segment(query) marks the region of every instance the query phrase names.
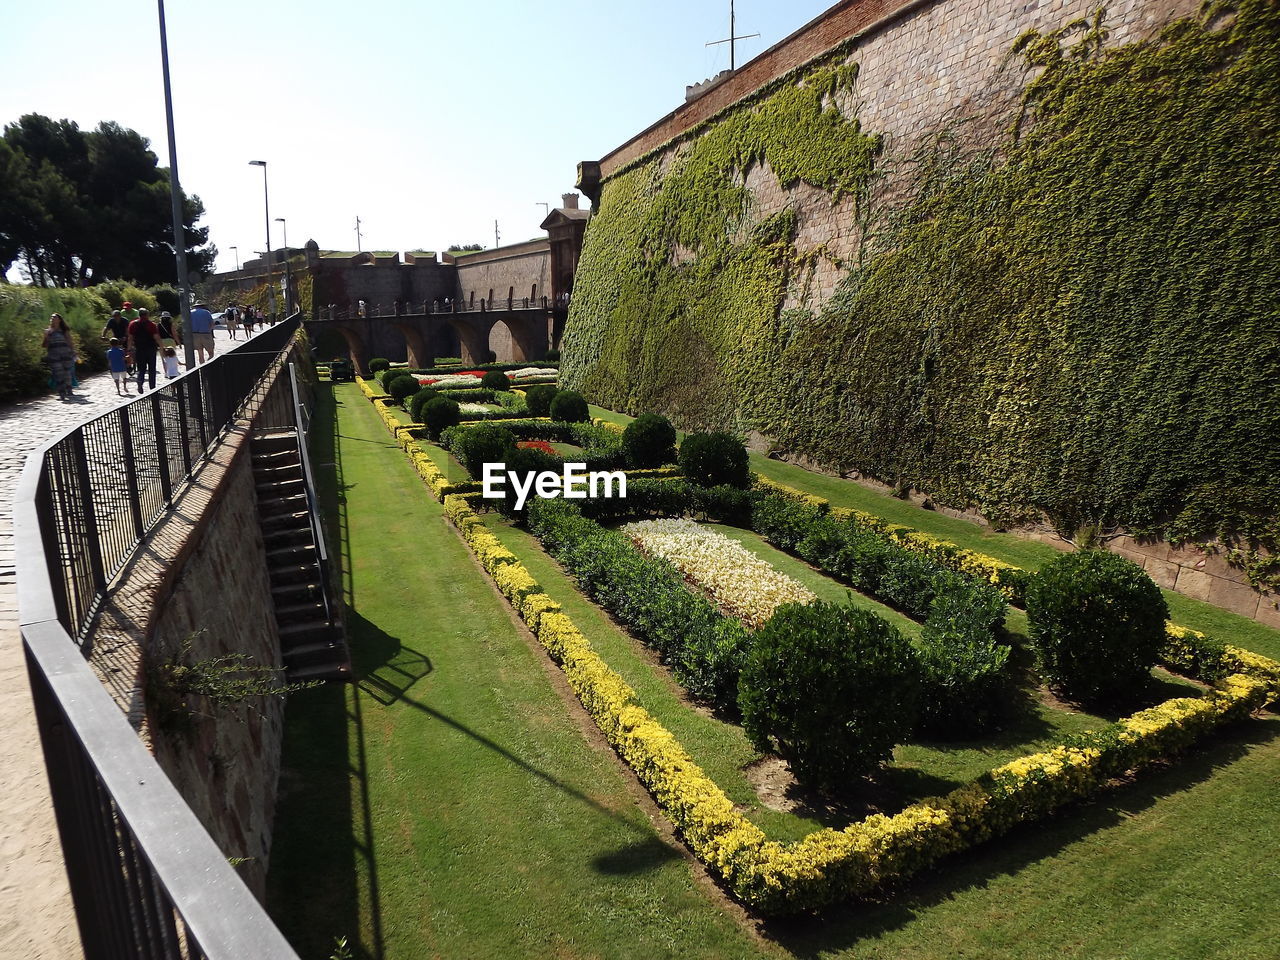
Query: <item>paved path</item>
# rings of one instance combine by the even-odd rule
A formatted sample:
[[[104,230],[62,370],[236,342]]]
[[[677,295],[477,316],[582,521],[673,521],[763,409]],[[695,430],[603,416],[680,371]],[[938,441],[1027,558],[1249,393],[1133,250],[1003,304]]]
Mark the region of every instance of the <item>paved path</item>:
[[[0,958],[19,960],[61,960],[82,957],[34,719],[18,624],[11,503],[28,452],[79,423],[100,415],[132,397],[118,397],[109,373],[88,377],[77,390],[79,400],[64,402],[52,394],[0,408],[0,732]],[[218,331],[217,340],[225,341],[225,332]],[[156,384],[166,381],[161,371]],[[221,341],[217,346],[219,352],[227,348]]]

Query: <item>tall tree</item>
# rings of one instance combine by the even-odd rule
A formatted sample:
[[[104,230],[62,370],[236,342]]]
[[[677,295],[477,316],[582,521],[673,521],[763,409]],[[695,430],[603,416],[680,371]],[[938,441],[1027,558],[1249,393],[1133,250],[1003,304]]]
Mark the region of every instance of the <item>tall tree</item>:
[[[170,282],[175,278],[168,171],[160,166],[145,137],[114,122],[104,122],[87,134],[69,120],[56,121],[31,113],[5,127],[0,146],[0,271],[19,259],[35,284],[69,286],[111,279],[131,279],[147,284]],[[183,195],[184,233],[189,270],[200,275],[211,271],[217,250],[208,243],[208,229],[195,224],[205,213],[199,197]]]

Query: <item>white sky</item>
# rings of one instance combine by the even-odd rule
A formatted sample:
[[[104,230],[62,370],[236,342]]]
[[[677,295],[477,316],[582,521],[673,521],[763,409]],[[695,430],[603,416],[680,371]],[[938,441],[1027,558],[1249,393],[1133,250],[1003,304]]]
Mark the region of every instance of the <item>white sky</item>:
[[[221,270],[233,268],[233,245],[242,262],[264,248],[262,172],[247,161],[268,160],[271,217],[286,217],[290,246],[313,238],[325,249],[355,249],[354,217],[361,216],[364,250],[444,249],[451,243],[493,244],[497,218],[503,244],[539,237],[544,208],[572,189],[578,160],[597,159],[682,103],[685,87],[728,66],[728,45],[703,46],[729,35],[727,1],[618,3],[558,0],[536,5],[506,0],[479,2],[288,0],[170,0],[166,7],[179,168],[184,189],[201,197]],[[0,125],[32,112],[74,120],[85,130],[111,119],[148,137],[163,166],[168,162],[156,3],[146,0],[5,4],[5,55],[0,60]],[[812,19],[830,4],[821,0],[738,1],[737,34],[761,33],[738,44],[739,65]],[[281,246],[280,223],[272,223],[272,246]]]

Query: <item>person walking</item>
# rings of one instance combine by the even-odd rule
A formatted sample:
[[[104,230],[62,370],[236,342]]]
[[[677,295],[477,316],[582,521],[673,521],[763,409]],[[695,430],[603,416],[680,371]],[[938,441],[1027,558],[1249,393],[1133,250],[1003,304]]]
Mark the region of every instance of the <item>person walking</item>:
[[[170,312],[162,311],[157,326],[160,334],[162,346],[167,349],[174,349],[176,355],[176,348],[182,344],[182,339],[179,328]]]
[[[156,385],[156,369],[157,353],[161,346],[159,327],[149,319],[148,311],[141,309],[137,320],[130,323],[128,330],[128,352],[133,356],[137,377],[139,394],[144,393],[144,380],[148,380],[150,389],[154,390]]]
[[[238,338],[238,331],[240,327],[241,318],[241,314],[234,304],[226,308],[223,314],[223,320],[228,331],[230,339],[234,340]]]
[[[128,375],[126,371],[126,357],[122,339],[114,337],[110,340],[110,346],[106,353],[110,371],[118,396],[128,396]]]
[[[50,369],[52,385],[57,388],[60,399],[66,400],[74,396],[72,392],[76,354],[75,343],[70,329],[61,315],[54,312],[50,318],[50,325],[44,332],[42,343]]]
[[[241,316],[241,322],[245,330],[247,339],[252,335],[256,322],[255,308],[249,304],[243,310]]]
[[[214,323],[213,317],[206,304],[202,302],[196,304],[191,311],[190,332],[193,339],[193,347],[196,354],[198,363],[205,363],[205,353],[208,352],[208,359],[212,359],[214,355],[213,327]]]
[[[113,310],[111,315],[107,320],[101,335],[104,340],[117,339],[123,343],[127,335],[127,328],[130,321],[123,316],[120,310]]]

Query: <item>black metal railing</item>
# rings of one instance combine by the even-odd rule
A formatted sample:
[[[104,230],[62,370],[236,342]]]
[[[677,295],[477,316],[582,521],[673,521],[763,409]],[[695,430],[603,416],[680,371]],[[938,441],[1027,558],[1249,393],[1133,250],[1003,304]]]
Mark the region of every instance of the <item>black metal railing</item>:
[[[72,430],[29,457],[14,501],[14,527],[20,621],[35,709],[82,946],[89,960],[146,958],[298,960],[291,948],[138,737],[128,719],[89,666],[79,646],[110,581],[188,483],[212,446],[277,380],[300,319],[295,315],[157,390]]]
[[[299,319],[296,315],[148,393],[74,429],[45,447],[43,481],[36,491],[36,509],[45,531],[57,531],[49,567],[60,622],[71,636],[80,639],[93,618],[108,583],[188,481],[193,470],[255,395],[265,374],[297,331]]]

